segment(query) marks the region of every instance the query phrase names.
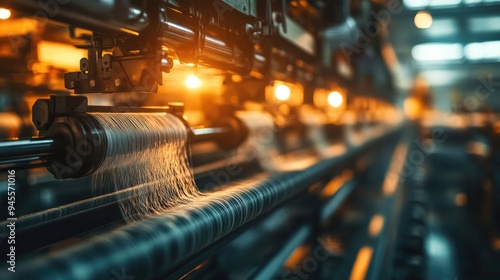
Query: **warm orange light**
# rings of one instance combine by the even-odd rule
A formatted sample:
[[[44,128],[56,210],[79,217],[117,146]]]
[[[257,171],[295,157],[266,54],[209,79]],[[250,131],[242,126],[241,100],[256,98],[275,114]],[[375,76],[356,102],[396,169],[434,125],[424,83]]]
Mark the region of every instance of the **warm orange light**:
[[[343,96],[337,91],[332,91],[328,96],[328,102],[330,106],[337,108],[341,106],[343,102]]]
[[[395,152],[390,164],[389,169],[383,184],[382,188],[385,196],[390,196],[394,194],[398,187],[402,169],[403,165],[399,159],[406,158],[408,151],[408,145],[400,142],[396,148]]]
[[[351,280],[361,280],[365,279],[373,253],[373,249],[372,248],[368,246],[364,246],[359,250],[353,267],[351,272],[350,279]]]
[[[352,170],[348,169],[346,169],[341,175],[336,177],[327,184],[324,188],[321,193],[321,196],[325,198],[334,195],[348,180],[352,179],[353,175],[353,174]]]
[[[295,249],[295,250],[289,257],[284,266],[288,269],[290,270],[300,265],[303,260],[309,255],[306,254],[310,253],[309,246],[304,245]]]
[[[186,78],[185,82],[185,86],[191,89],[199,88],[200,87],[202,83],[200,79],[195,75],[190,75]]]
[[[404,102],[404,112],[409,119],[411,120],[415,120],[419,118],[422,112],[421,107],[421,105],[418,100],[414,97],[408,97]]]
[[[59,43],[48,41],[40,41],[38,44],[38,61],[45,65],[38,65],[34,64],[33,68],[39,72],[43,72],[47,73],[48,71],[47,64],[57,68],[72,70],[74,71],[79,68],[78,61],[81,57],[85,57],[87,54],[86,50],[76,48],[72,45]],[[45,68],[46,70],[41,70]]]
[[[278,100],[285,101],[289,99],[291,94],[291,91],[289,87],[285,85],[277,85],[274,92],[275,96]]]
[[[0,19],[4,20],[10,18],[11,16],[11,11],[7,9],[3,8],[0,8]]]
[[[120,28],[120,31],[136,36],[140,35],[139,34],[138,32],[124,28]]]
[[[461,207],[466,205],[467,203],[467,195],[463,193],[458,193],[455,197],[455,202],[457,206]]]
[[[415,15],[414,22],[417,28],[424,29],[430,28],[432,25],[433,19],[430,13],[424,11],[420,11]]]
[[[496,121],[498,122],[495,122],[494,127],[494,129],[495,133],[500,134],[500,121]]]
[[[371,237],[375,237],[379,235],[383,228],[384,222],[384,217],[380,215],[374,215],[371,220],[369,226],[368,230],[369,234]]]
[[[492,244],[493,242],[493,249],[496,251],[500,251],[500,237],[496,237],[495,239],[494,237]]]

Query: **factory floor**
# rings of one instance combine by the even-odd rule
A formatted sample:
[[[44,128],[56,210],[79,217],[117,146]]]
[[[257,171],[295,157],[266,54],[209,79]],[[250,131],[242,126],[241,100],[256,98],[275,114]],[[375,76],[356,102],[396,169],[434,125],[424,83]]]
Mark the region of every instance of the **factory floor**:
[[[427,279],[500,279],[500,247],[495,232],[492,202],[492,189],[496,185],[490,176],[492,167],[488,159],[484,155],[471,153],[467,147],[476,144],[489,149],[489,143],[472,135],[460,139],[452,138],[436,146],[434,152],[428,157],[426,165],[427,174],[426,183],[428,195],[428,230],[425,243],[427,270]]]
[[[499,184],[497,168],[494,163],[494,153],[491,139],[473,130],[462,131],[446,128],[444,132],[445,137],[443,141],[426,141],[422,135],[410,133],[403,137],[395,148],[380,152],[376,162],[361,179],[358,189],[354,192],[350,202],[353,210],[340,211],[342,219],[335,222],[328,235],[346,237],[337,259],[333,258],[325,265],[321,279],[346,279],[410,279],[451,280],[470,279],[479,280],[500,279],[500,243],[498,211],[500,203],[498,192]],[[399,190],[395,192],[393,202],[382,196],[385,178],[391,174],[391,166],[404,163],[404,167],[400,171]],[[369,231],[375,216],[382,216],[383,228],[378,237],[370,237]],[[405,156],[397,146],[407,146]],[[364,269],[359,269],[364,257],[367,260]],[[388,212],[383,208],[391,208]]]

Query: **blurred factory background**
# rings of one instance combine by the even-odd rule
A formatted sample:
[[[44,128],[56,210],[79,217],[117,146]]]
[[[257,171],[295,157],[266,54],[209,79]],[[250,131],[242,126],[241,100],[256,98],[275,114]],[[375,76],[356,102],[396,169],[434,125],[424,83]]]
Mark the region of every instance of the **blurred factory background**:
[[[500,0],[142,0],[5,0],[0,3],[0,207],[0,279],[458,279],[500,279]]]

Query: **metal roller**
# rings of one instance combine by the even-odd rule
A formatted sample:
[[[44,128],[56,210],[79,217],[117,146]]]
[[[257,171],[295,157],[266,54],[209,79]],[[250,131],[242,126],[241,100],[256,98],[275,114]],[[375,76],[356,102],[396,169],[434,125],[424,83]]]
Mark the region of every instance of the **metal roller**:
[[[107,132],[91,112],[123,112],[161,114],[172,114],[185,124],[189,142],[216,141],[223,149],[231,149],[236,147],[246,138],[247,132],[246,128],[238,119],[230,117],[220,121],[213,127],[206,127],[192,128],[182,119],[183,107],[175,104],[165,108],[120,108],[89,106],[86,97],[80,96],[52,96],[51,99],[40,99],[33,105],[33,122],[40,132],[40,138],[0,142],[0,167],[5,168],[15,167],[22,168],[38,166],[34,161],[41,160],[50,172],[58,179],[77,178],[92,174],[101,166],[107,154]],[[138,142],[141,135],[137,134]]]
[[[332,170],[340,170],[363,154],[383,143],[401,130],[397,129],[379,138],[369,141],[358,148],[350,150],[342,156],[321,161],[305,170],[285,173],[269,177],[256,176],[246,184],[231,187],[225,190],[205,196],[194,202],[174,208],[161,215],[128,225],[112,232],[91,239],[86,242],[47,256],[32,257],[22,260],[18,266],[24,268],[11,275],[12,279],[96,279],[109,279],[111,270],[125,268],[128,275],[141,275],[141,279],[151,279],[168,273],[184,260],[195,254],[235,230],[303,191],[311,185],[332,175]]]

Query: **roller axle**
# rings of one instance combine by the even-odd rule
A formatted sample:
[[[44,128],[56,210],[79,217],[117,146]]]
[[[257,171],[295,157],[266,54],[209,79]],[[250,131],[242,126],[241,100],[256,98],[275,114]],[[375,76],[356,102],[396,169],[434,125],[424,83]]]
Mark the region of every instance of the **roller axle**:
[[[171,104],[167,107],[151,108],[126,108],[91,106],[87,105],[87,98],[82,96],[51,96],[51,98],[37,100],[33,107],[33,122],[40,132],[40,137],[36,138],[11,140],[0,142],[0,169],[4,170],[10,168],[30,168],[44,165],[58,178],[76,178],[86,176],[96,171],[107,155],[107,137],[114,134],[101,127],[96,114],[114,114],[139,113],[145,116],[162,114],[166,117],[173,118],[177,117],[186,127],[186,137],[189,142],[194,143],[208,141],[216,141],[222,148],[230,149],[239,145],[246,138],[246,130],[238,120],[230,118],[212,127],[200,127],[192,128],[183,120],[183,106],[178,104]],[[149,140],[147,135],[142,135],[138,132],[136,141],[147,143],[142,140]]]

